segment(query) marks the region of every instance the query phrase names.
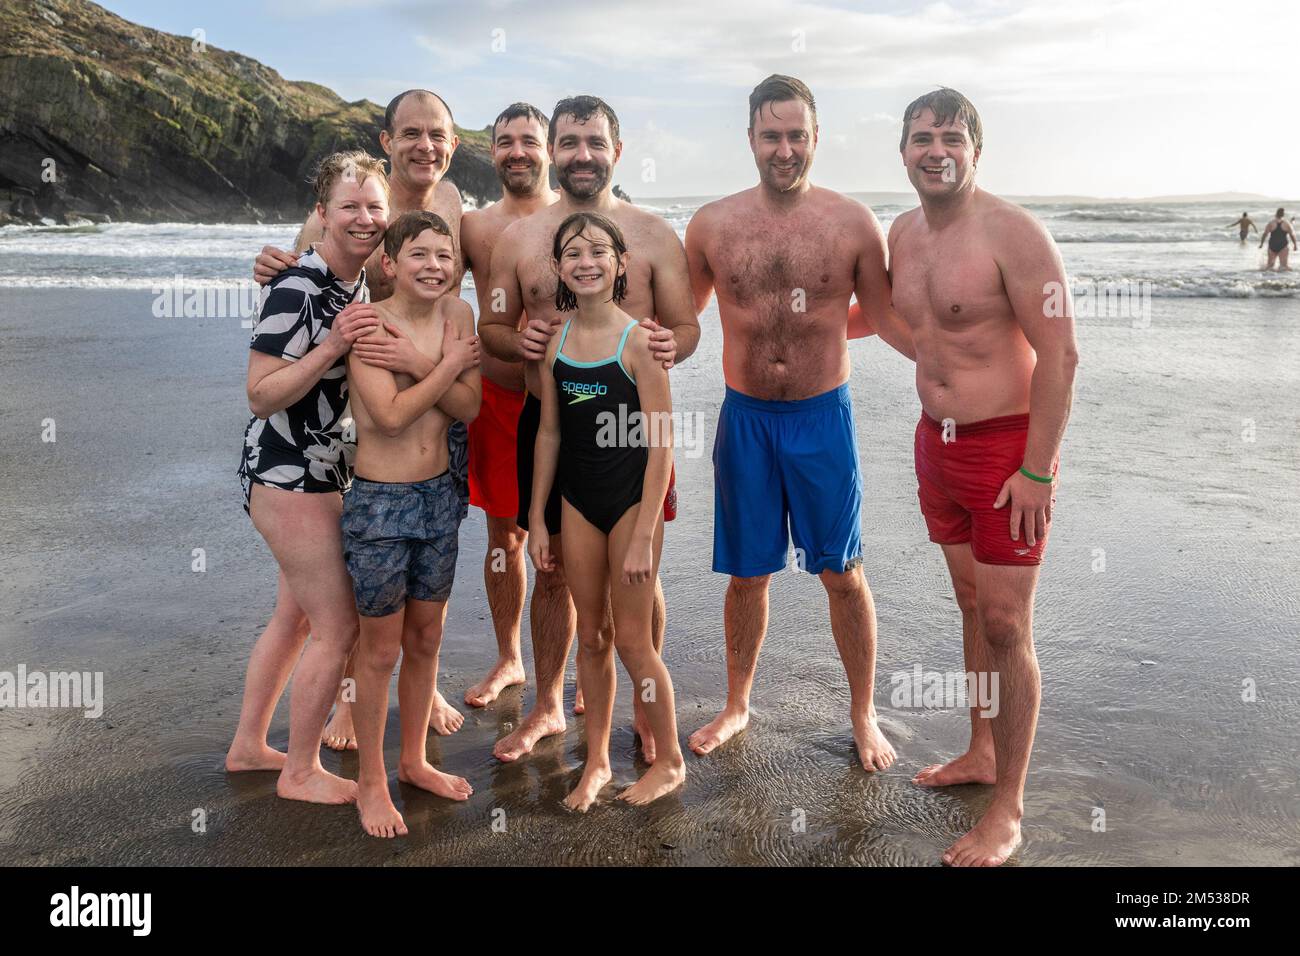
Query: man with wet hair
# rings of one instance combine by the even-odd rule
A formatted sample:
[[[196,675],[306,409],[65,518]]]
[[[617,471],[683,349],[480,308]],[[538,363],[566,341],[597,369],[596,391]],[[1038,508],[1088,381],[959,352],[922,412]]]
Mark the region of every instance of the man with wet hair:
[[[664,220],[612,195],[612,173],[622,151],[618,120],[612,108],[598,97],[583,95],[561,100],[554,109],[547,133],[547,150],[561,189],[559,201],[505,227],[493,248],[489,286],[490,307],[481,313],[479,327],[485,352],[506,363],[524,363],[528,393],[518,427],[519,526],[527,530],[532,481],[533,449],[540,420],[539,381],[537,366],[562,318],[554,303],[558,280],[550,260],[556,227],[570,214],[581,211],[598,212],[615,222],[624,234],[630,254],[627,270],[627,294],[620,306],[650,331],[649,346],[666,368],[689,356],[698,344],[699,324],[690,297],[684,251],[676,234]],[[555,612],[546,620],[533,613],[532,629],[537,685],[536,704],[519,728],[497,742],[494,754],[506,762],[528,754],[540,739],[566,730],[562,701],[562,682],[575,628],[575,612],[563,576],[558,491],[545,507],[556,570],[538,573],[534,585],[534,612],[538,606],[538,589],[555,590],[542,604]],[[636,729],[646,762],[654,762],[656,749],[637,694],[634,699]],[[663,593],[657,583],[653,627],[655,649],[662,647],[664,624]],[[676,500],[670,487],[668,506]]]
[[[456,248],[463,206],[458,188],[444,178],[459,142],[450,108],[440,95],[428,90],[414,89],[397,94],[388,104],[378,142],[389,160],[391,189],[390,216],[393,220],[408,211],[428,211],[437,214],[449,225]],[[385,339],[362,338],[353,348],[358,360],[393,370],[396,362],[420,381],[434,368],[400,329],[394,325]],[[297,263],[299,255],[321,236],[321,223],[313,211],[297,235],[292,253],[267,245],[255,260],[254,279],[263,286],[282,270]],[[467,431],[463,422],[453,422],[448,431],[450,466],[465,508],[469,501]],[[325,730],[323,742],[334,750],[356,749],[350,704],[340,692],[333,717]],[[365,265],[372,303],[382,301],[392,294],[392,284],[381,267],[382,246]],[[460,727],[464,717],[436,692],[430,726],[440,734],[452,733]]]
[[[1070,411],[1077,356],[1071,305],[1060,308],[1061,293],[1069,287],[1062,260],[1048,231],[1024,209],[981,190],[974,181],[982,146],[982,126],[974,105],[957,91],[943,88],[916,98],[904,111],[900,153],[921,205],[899,216],[890,227],[889,242],[894,305],[916,344],[916,381],[923,412],[914,437],[920,508],[931,540],[942,548],[962,618],[966,671],[998,675],[999,698],[988,715],[972,707],[970,747],[960,757],[918,772],[913,782],[930,787],[976,783],[994,785],[993,800],[977,824],[943,853],[944,862],[960,866],[999,866],[1020,844],[1023,792],[1039,709],[1040,679],[1032,635],[1034,595],[1051,519],[1059,450]]]
[[[863,491],[849,389],[850,364],[846,339],[876,332],[907,355],[911,342],[891,312],[884,234],[869,207],[811,183],[809,176],[818,138],[815,100],[807,86],[796,78],[773,74],[750,94],[748,139],[760,179],[758,185],[699,208],[687,228],[686,245],[695,308],[701,312],[716,291],[723,333],[723,370],[727,388],[715,439],[714,571],[730,575],[724,614],[728,691],[723,712],[689,738],[692,751],[708,754],[748,727],[750,694],[767,622],[770,575],[786,567],[791,537],[800,568],[819,577],[829,599],[831,630],[850,684],[852,733],[860,760],[869,772],[890,767],[896,754],[879,727],[873,702],[876,624],[872,597],[863,573],[860,528]],[[850,297],[856,296],[861,307],[849,321]]]
[[[470,706],[483,707],[494,701],[506,687],[525,683],[520,641],[521,616],[527,589],[525,531],[516,524],[519,512],[517,461],[518,422],[526,396],[523,361],[504,361],[487,352],[482,354],[483,403],[478,417],[469,427],[469,472],[471,503],[484,511],[488,528],[483,577],[498,648],[498,659],[484,679],[467,690],[464,699]],[[461,244],[466,267],[472,272],[480,317],[492,310],[489,275],[493,247],[509,224],[557,202],[560,195],[549,187],[550,162],[547,151],[549,120],[535,105],[517,102],[505,108],[492,123],[491,159],[503,189],[502,199],[486,208],[466,213],[461,224]],[[559,587],[536,587],[530,616],[536,629],[564,619],[568,593]],[[519,328],[527,321],[521,314]]]

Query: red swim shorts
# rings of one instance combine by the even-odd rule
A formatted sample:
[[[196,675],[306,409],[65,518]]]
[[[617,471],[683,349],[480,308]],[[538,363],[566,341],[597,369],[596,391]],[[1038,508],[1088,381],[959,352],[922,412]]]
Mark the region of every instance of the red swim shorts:
[[[1022,525],[1019,541],[1011,539],[1009,505],[997,510],[993,505],[1005,481],[1022,466],[1029,421],[1028,414],[1004,416],[971,423],[953,425],[945,443],[943,424],[923,412],[915,433],[915,459],[920,507],[932,542],[940,544],[971,543],[974,560],[991,565],[1040,565],[1048,533],[1028,547]]]
[[[485,511],[488,516],[515,519],[518,514],[518,489],[516,469],[516,445],[519,416],[527,393],[523,390],[516,392],[499,386],[484,377],[482,381],[482,401],[479,414],[469,426],[469,478],[471,503]]]

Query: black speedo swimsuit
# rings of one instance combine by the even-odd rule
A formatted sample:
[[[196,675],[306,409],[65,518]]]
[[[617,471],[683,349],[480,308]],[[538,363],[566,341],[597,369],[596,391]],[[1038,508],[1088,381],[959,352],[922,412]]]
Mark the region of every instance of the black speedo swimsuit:
[[[648,423],[643,423],[636,384],[620,359],[634,320],[624,330],[614,354],[603,361],[579,362],[564,356],[563,347],[572,319],[564,326],[552,369],[559,401],[560,441],[558,480],[561,495],[591,524],[607,536],[627,510],[641,501],[645,473],[648,462]]]
[[[1276,253],[1285,249],[1288,243],[1288,235],[1281,224],[1282,220],[1279,220],[1270,235],[1268,244],[1269,250]]]

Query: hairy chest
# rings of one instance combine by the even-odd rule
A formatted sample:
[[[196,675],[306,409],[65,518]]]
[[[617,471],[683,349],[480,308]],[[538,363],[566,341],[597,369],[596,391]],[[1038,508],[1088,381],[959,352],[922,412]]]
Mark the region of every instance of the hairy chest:
[[[718,296],[739,308],[775,311],[792,317],[810,312],[809,303],[843,298],[852,292],[856,277],[857,245],[845,231],[815,218],[790,223],[754,222],[728,222],[718,229],[708,252]]]

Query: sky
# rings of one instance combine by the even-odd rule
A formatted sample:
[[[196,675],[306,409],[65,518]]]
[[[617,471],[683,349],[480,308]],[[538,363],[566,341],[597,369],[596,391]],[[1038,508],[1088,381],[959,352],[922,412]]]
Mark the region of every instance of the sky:
[[[778,0],[607,0],[597,3],[568,0],[457,0],[224,0],[220,4],[149,0],[109,0],[104,6],[128,20],[187,37],[201,27],[208,44],[252,56],[291,79],[320,82],[350,101],[364,97],[382,104],[403,89],[427,86],[445,96],[462,128],[482,128],[512,101],[530,101],[548,113],[561,96],[590,92],[608,101],[620,118],[625,149],[614,179],[636,198],[718,195],[749,187],[758,179],[746,138],[748,93],[769,73],[794,74],[810,86],[818,103],[819,139],[811,180],[842,191],[911,191],[898,154],[903,109],[916,95],[944,84],[964,92],[980,110],[985,138],[977,182],[1001,194],[1134,197],[1238,191],[1282,198],[1300,197],[1300,2],[1242,0],[961,0],[933,3]]]

